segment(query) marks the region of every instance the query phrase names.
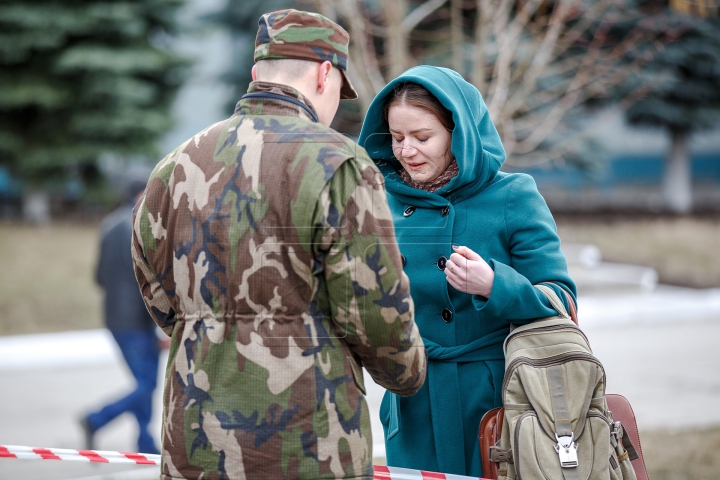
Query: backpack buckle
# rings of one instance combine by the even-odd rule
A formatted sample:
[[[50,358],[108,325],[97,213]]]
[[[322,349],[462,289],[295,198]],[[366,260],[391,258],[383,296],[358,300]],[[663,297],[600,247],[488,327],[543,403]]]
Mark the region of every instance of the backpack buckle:
[[[554,447],[559,456],[561,467],[565,468],[578,467],[577,447],[577,443],[574,442],[574,434],[567,436],[558,436],[556,432],[557,445]]]
[[[513,463],[513,455],[512,451],[505,450],[497,446],[490,446],[489,449],[489,458],[491,462],[500,463],[502,462]]]
[[[621,422],[618,421],[613,423],[613,429],[611,433],[611,434],[615,436],[616,440],[619,442],[621,442],[624,435],[624,429],[621,423]]]

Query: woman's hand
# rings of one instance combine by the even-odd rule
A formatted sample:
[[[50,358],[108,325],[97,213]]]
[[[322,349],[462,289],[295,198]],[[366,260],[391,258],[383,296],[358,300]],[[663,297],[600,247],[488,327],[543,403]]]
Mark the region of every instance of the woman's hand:
[[[444,271],[448,282],[457,290],[470,294],[476,294],[488,298],[492,290],[494,279],[494,271],[480,255],[465,246],[452,246],[454,252],[446,263],[446,267]]]

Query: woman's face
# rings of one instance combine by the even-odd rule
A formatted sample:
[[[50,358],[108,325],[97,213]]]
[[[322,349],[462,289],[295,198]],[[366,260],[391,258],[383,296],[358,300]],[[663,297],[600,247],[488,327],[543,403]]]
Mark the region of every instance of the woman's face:
[[[401,103],[393,105],[389,108],[388,115],[389,130],[392,137],[392,146],[394,155],[415,181],[425,183],[436,179],[450,164],[452,160],[451,145],[451,132],[445,129],[439,119],[432,113],[422,108]]]

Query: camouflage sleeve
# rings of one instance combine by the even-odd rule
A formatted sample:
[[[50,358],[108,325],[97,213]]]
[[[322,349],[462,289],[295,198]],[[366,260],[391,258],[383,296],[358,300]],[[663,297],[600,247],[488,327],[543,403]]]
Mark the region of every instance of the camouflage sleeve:
[[[338,334],[356,355],[376,382],[394,393],[405,396],[414,394],[424,383],[427,363],[424,346],[414,319],[414,305],[410,293],[409,279],[403,271],[399,249],[395,240],[394,229],[384,189],[383,177],[363,149],[359,148],[359,157],[344,163],[336,172],[321,194],[315,225],[322,225],[316,233],[315,244],[319,255],[324,258],[324,272],[334,324]]]
[[[132,255],[135,273],[145,304],[154,321],[168,336],[172,335],[175,319],[175,312],[152,267],[148,262],[145,252],[145,241],[147,241],[147,235],[152,235],[148,222],[143,220],[148,218],[149,213],[145,201],[144,194],[133,211]],[[152,241],[158,241],[153,236]]]

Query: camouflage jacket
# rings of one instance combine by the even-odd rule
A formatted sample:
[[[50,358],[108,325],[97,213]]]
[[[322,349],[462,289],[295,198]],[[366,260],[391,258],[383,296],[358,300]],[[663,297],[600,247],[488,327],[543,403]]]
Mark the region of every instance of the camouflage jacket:
[[[379,385],[403,396],[418,391],[425,378],[426,360],[423,344],[414,321],[414,308],[395,237],[381,175],[363,149],[333,130],[311,120],[312,106],[298,91],[278,84],[254,82],[249,91],[281,95],[270,99],[248,98],[240,101],[233,117],[211,126],[178,147],[155,167],[144,196],[134,210],[133,254],[136,273],[146,305],[159,326],[172,337],[165,383],[162,443],[162,478],[291,479],[372,478],[372,441],[361,367],[365,367]]]

